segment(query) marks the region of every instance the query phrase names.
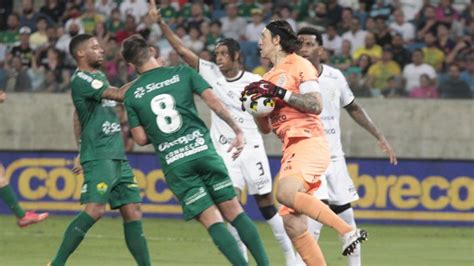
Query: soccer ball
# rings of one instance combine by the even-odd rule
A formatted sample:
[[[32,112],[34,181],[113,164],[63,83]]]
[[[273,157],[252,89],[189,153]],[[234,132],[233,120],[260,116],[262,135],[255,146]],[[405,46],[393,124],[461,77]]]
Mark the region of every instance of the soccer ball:
[[[275,101],[271,98],[261,97],[255,100],[251,99],[252,95],[248,95],[246,93],[243,97],[244,101],[243,100],[243,105],[246,111],[251,114],[258,117],[261,117],[269,115],[274,109],[275,107]]]

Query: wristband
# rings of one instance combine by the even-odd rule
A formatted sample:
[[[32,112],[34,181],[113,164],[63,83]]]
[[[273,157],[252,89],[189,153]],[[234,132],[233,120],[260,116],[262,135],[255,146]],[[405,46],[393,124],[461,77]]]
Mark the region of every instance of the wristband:
[[[286,91],[285,96],[284,94],[283,100],[286,102],[288,102],[292,94],[292,92],[290,91]]]

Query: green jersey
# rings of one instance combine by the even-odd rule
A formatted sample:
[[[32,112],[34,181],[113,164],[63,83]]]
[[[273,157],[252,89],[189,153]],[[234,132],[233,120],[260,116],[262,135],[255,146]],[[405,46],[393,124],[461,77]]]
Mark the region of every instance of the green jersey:
[[[102,95],[105,90],[110,87],[105,74],[100,71],[92,72],[94,73],[78,70],[72,76],[71,83],[72,99],[78,115],[81,127],[81,146],[80,155],[81,163],[88,161],[95,160],[111,159],[126,160],[124,144],[121,134],[120,122],[116,110],[116,102],[102,99]]]
[[[194,93],[199,94],[211,86],[194,70],[187,66],[161,67],[144,72],[126,93],[124,101],[127,111],[130,129],[142,125],[161,162],[161,166],[165,173],[179,165],[200,157],[215,153],[215,150],[209,135],[208,129],[198,115],[194,100]]]

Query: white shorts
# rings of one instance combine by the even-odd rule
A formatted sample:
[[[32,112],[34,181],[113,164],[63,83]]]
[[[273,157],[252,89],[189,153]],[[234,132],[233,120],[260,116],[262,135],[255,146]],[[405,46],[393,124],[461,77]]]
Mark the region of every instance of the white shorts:
[[[330,205],[342,205],[350,203],[359,199],[359,196],[355,187],[353,181],[348,172],[346,162],[344,157],[341,158],[331,159],[331,161],[328,168],[323,176],[321,176],[321,184],[314,194],[318,199],[324,200],[328,200]]]
[[[228,170],[231,179],[235,187],[242,191],[247,187],[247,192],[250,196],[255,194],[262,195],[270,193],[272,190],[272,179],[268,159],[263,143],[247,143],[239,157],[234,161],[231,157],[231,153],[226,153],[229,145],[227,144],[214,143],[217,151],[224,161]]]

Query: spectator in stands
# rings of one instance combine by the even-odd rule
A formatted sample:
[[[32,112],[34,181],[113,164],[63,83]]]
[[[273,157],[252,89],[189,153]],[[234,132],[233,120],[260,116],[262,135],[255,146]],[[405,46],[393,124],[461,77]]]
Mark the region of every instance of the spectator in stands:
[[[393,8],[389,3],[384,0],[375,0],[375,3],[373,4],[372,5],[369,12],[369,16],[374,18],[375,17],[382,16],[386,20],[389,18],[392,12]]]
[[[245,39],[248,41],[254,42],[258,42],[258,41],[263,30],[265,26],[265,23],[263,23],[263,17],[262,10],[260,9],[254,9],[251,11],[252,17],[252,22],[250,23],[246,26]]]
[[[187,18],[186,19],[187,27],[190,28],[199,28],[202,22],[210,22],[210,19],[205,16],[204,13],[204,9],[202,3],[198,2],[194,2],[191,6],[191,16]]]
[[[436,28],[437,30],[437,47],[441,49],[444,53],[446,55],[447,55],[453,50],[456,45],[456,44],[450,37],[450,32],[449,24],[445,23],[438,23]]]
[[[69,91],[70,79],[71,73],[67,69],[65,65],[63,60],[64,56],[60,51],[52,47],[49,47],[46,53],[46,60],[41,62],[41,67],[45,67],[46,76],[47,80],[49,75],[52,75],[54,78],[54,80],[57,84],[57,90],[53,92],[64,92]]]
[[[359,6],[358,8],[354,9],[353,16],[359,20],[360,25],[365,25],[368,17],[367,3],[365,2],[358,2]]]
[[[160,13],[163,20],[169,25],[175,25],[178,14],[178,13],[174,6],[170,4],[170,0],[161,0],[160,3]]]
[[[251,22],[252,13],[251,13],[253,9],[261,9],[261,7],[259,4],[255,3],[255,0],[244,0],[237,6],[238,12],[238,16],[244,18],[247,22]]]
[[[434,67],[434,69],[438,72],[442,72],[444,60],[445,60],[445,53],[440,49],[436,46],[436,37],[433,32],[427,32],[424,37],[424,41],[426,46],[422,49],[424,57],[424,62]]]
[[[432,32],[435,31],[437,23],[436,16],[436,12],[434,7],[430,5],[428,5],[423,9],[423,15],[421,19],[420,17],[417,27],[417,37],[419,40],[423,40],[423,36],[428,32]]]
[[[403,90],[403,85],[402,78],[398,76],[392,76],[387,79],[387,88],[382,91],[382,95],[386,98],[396,98],[405,97],[406,93],[404,89]]]
[[[465,36],[459,40],[458,41],[456,45],[447,56],[445,60],[445,64],[449,65],[455,62],[462,62],[467,58],[470,53],[474,51],[472,39],[473,37],[469,36]],[[474,21],[470,23],[473,25],[473,30],[474,28]]]
[[[37,31],[30,35],[30,45],[33,50],[37,49],[38,47],[42,47],[47,45],[48,43],[48,35],[47,31],[48,27],[48,23],[46,17],[42,16],[37,17],[36,27]]]
[[[113,38],[107,30],[104,22],[98,22],[94,30],[93,34],[96,38],[101,46],[102,47],[106,47],[106,44]]]
[[[36,23],[38,18],[40,14],[35,12],[34,8],[34,4],[32,0],[22,0],[21,2],[21,6],[22,12],[20,18],[20,27],[21,27],[25,26],[30,28],[32,32],[36,32]]]
[[[328,0],[327,3],[327,16],[330,23],[331,24],[333,25],[337,25],[341,20],[342,15],[342,11],[343,9],[341,5],[339,5],[338,0]]]
[[[374,96],[380,95],[382,91],[388,88],[388,81],[390,77],[397,76],[401,74],[401,70],[399,65],[392,59],[393,57],[390,45],[383,48],[382,58],[371,66],[368,71],[369,81],[370,86],[373,91]]]
[[[390,45],[392,38],[391,31],[389,27],[387,25],[384,17],[382,16],[378,16],[375,18],[376,30],[375,34],[376,42],[379,46],[383,47],[387,45]]]
[[[411,61],[411,54],[404,46],[404,41],[402,35],[398,34],[394,34],[396,35],[393,35],[391,44],[393,56],[393,60],[397,62],[401,68],[404,68],[406,64],[410,63]]]
[[[414,88],[409,94],[410,97],[413,98],[425,99],[432,98],[439,98],[439,96],[438,92],[431,79],[427,74],[422,74],[420,77],[420,86]]]
[[[129,15],[133,16],[134,18],[134,23],[138,23],[140,22],[142,17],[148,13],[148,5],[146,1],[147,0],[125,0],[120,4],[120,8],[121,18],[126,21],[127,20]]]
[[[75,21],[74,21],[68,25],[66,22],[66,25],[64,34],[59,34],[60,36],[55,46],[56,48],[57,49],[66,54],[69,54],[69,44],[72,38],[73,37],[80,33],[82,33],[81,30],[80,25]],[[71,56],[70,59],[72,63],[74,61],[73,60]]]
[[[65,5],[66,1],[54,0],[45,0],[45,5],[40,8],[40,13],[41,13],[45,15],[55,23],[59,23],[61,20],[64,14],[66,6]]]
[[[101,14],[106,18],[110,17],[113,9],[117,8],[117,4],[116,1],[112,0],[97,0],[95,3],[95,10]]]
[[[366,54],[370,56],[372,61],[375,61],[381,58],[382,54],[382,50],[381,46],[377,45],[375,42],[375,37],[373,33],[369,32],[367,32],[365,40],[365,44],[364,47],[362,47],[356,50],[352,55],[354,60],[357,60],[362,54]]]
[[[2,8],[0,8],[0,32],[3,31],[5,31],[7,28],[7,23],[8,15],[12,13],[14,5],[14,1],[12,0],[6,0],[2,1]],[[0,61],[1,63],[1,59]]]
[[[364,47],[365,43],[365,39],[367,34],[367,32],[361,29],[360,26],[359,20],[357,18],[353,18],[351,21],[351,27],[350,31],[345,32],[342,36],[342,39],[350,41],[351,45],[351,53],[353,53],[358,49]]]
[[[266,73],[271,69],[271,64],[270,60],[266,58],[261,58],[260,56],[260,65],[252,69],[252,73],[257,74],[261,76],[262,76]]]
[[[134,16],[129,14],[129,15],[126,16],[125,25],[123,29],[119,30],[116,34],[116,41],[120,44],[124,40],[132,35],[136,33],[136,23],[135,18]],[[131,1],[133,0],[129,0]]]
[[[43,67],[40,67],[39,62],[39,57],[41,52],[40,50],[36,50],[33,55],[31,61],[31,66],[28,70],[28,74],[31,81],[31,88],[32,92],[34,92],[42,90],[46,87],[45,80],[45,71]]]
[[[81,16],[80,19],[84,29],[84,32],[89,34],[93,34],[94,30],[96,27],[98,23],[105,21],[105,17],[101,14],[95,9],[94,0],[85,0],[85,10]]]
[[[185,36],[182,40],[184,45],[188,48],[190,49],[197,54],[199,54],[204,48],[204,43],[201,39],[201,34],[200,29],[194,26],[189,28],[189,34]]]
[[[205,45],[207,50],[210,51],[214,51],[215,45],[218,40],[224,38],[224,37],[221,30],[222,26],[222,23],[218,20],[216,20],[211,22],[210,26],[210,30],[209,35],[205,36],[206,40]]]
[[[462,99],[473,98],[469,87],[467,83],[460,79],[460,67],[456,64],[449,65],[448,78],[442,82],[438,89],[442,98]]]
[[[405,43],[409,43],[413,42],[416,36],[415,35],[415,28],[413,24],[405,20],[404,15],[401,9],[396,9],[393,14],[394,20],[395,21],[390,24],[390,29],[395,33],[402,35],[403,39]]]
[[[472,53],[465,57],[465,70],[461,73],[460,78],[464,81],[469,85],[472,96],[474,96],[474,52],[470,52]]]
[[[281,5],[280,5],[278,9],[278,12],[280,19],[285,20],[289,23],[292,29],[296,32],[298,29],[296,21],[292,18],[291,13],[292,15],[292,9],[289,5],[285,4]]]
[[[327,15],[327,3],[323,1],[320,1],[314,4],[313,3],[314,16],[309,16],[305,22],[306,22],[318,28],[318,30],[323,31],[330,23],[329,19]]]
[[[330,65],[332,65],[344,72],[352,65],[351,46],[351,42],[347,40],[343,40],[342,42],[341,49],[341,53],[339,54],[333,55],[330,60]]]
[[[474,20],[474,1],[470,1],[470,4],[468,4],[461,14],[461,18],[464,24],[466,24]]]
[[[308,19],[309,15],[310,8],[310,4],[309,0],[293,0],[292,2],[292,6],[296,6],[295,7],[292,12],[292,18],[298,23],[302,22]]]
[[[377,31],[377,25],[375,21],[375,18],[371,17],[368,17],[365,22],[364,29],[368,32],[376,33]]]
[[[142,21],[136,28],[136,30],[142,37],[148,41],[148,43],[153,45],[157,44],[160,40],[162,32],[158,24],[154,23],[153,22],[148,14],[142,17]]]
[[[459,20],[460,18],[458,11],[452,6],[452,0],[441,0],[435,10],[436,16],[436,20],[440,22],[452,23],[450,16],[452,16],[454,20]]]
[[[223,35],[227,38],[231,38],[237,40],[242,40],[245,36],[245,32],[247,23],[244,18],[238,17],[238,12],[236,4],[228,4],[226,8],[226,13],[227,15],[220,20],[222,24],[222,31]]]
[[[175,50],[173,50],[169,52],[167,60],[168,66],[177,66],[181,65],[181,62],[179,56]]]
[[[7,69],[8,77],[7,85],[6,87],[6,91],[23,92],[27,92],[31,91],[31,82],[30,78],[28,74],[28,67],[24,66],[21,61],[21,58],[15,56],[10,59],[10,64]]]
[[[19,20],[20,16],[15,11],[8,16],[7,23],[7,30],[0,32],[0,45],[4,46],[3,51],[3,53],[10,50],[15,45],[19,44],[19,40],[20,36],[19,31]],[[5,54],[1,54],[3,55],[0,55],[0,60],[3,60]]]
[[[366,80],[362,76],[361,68],[357,67],[349,67],[345,74],[347,79],[347,81],[355,97],[372,97],[372,93],[370,89],[367,84]],[[359,60],[364,60],[363,57],[370,61],[370,57],[364,55],[362,56],[361,56]]]
[[[330,25],[328,25],[326,29],[326,33],[322,33],[323,44],[323,48],[330,52],[332,54],[330,55],[341,54],[342,38],[338,35],[335,23]]]
[[[352,9],[348,8],[344,8],[342,9],[341,18],[337,25],[337,31],[338,35],[342,35],[342,34],[351,30],[351,25],[353,17],[354,19]]]
[[[431,80],[436,80],[436,71],[432,66],[427,64],[423,62],[423,54],[422,50],[418,49],[412,53],[412,63],[405,66],[403,70],[403,76],[405,83],[405,90],[409,93],[415,88],[420,86],[420,76],[426,73]]]
[[[118,8],[114,8],[111,12],[111,16],[106,20],[106,25],[107,31],[112,35],[110,36],[115,37],[117,32],[123,28],[124,28],[125,24],[124,23],[121,19],[121,15],[119,10]]]
[[[27,67],[31,67],[31,62],[34,52],[32,48],[31,50],[30,43],[30,39],[31,29],[26,26],[22,26],[19,31],[20,35],[20,43],[19,45],[12,48],[11,53],[14,57],[16,57],[20,58],[22,65]]]

